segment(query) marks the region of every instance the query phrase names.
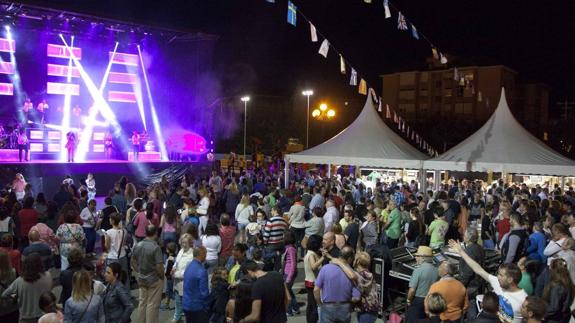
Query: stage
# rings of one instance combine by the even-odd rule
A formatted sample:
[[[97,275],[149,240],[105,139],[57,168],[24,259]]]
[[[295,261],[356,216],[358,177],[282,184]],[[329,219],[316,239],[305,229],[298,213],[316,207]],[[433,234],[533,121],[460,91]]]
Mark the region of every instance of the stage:
[[[125,160],[95,160],[71,163],[45,160],[35,160],[27,162],[12,162],[0,161],[0,182],[4,185],[10,185],[16,173],[22,173],[28,183],[32,185],[34,194],[44,192],[49,200],[57,192],[62,181],[66,175],[70,175],[78,187],[82,184],[88,173],[92,173],[96,181],[97,196],[105,196],[113,187],[115,182],[123,176],[127,177],[129,181],[135,183],[139,189],[146,185],[160,180],[163,175],[167,175],[170,180],[178,179],[188,172],[192,172],[197,176],[209,176],[213,163],[208,161],[190,162],[167,161],[163,162],[133,162]]]

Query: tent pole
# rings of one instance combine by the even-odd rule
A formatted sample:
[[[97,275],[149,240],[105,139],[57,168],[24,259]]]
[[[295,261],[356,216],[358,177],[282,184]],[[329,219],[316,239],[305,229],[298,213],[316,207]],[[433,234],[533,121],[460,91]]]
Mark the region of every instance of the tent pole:
[[[327,175],[328,179],[332,178],[331,177],[331,164],[326,165],[328,166]]]
[[[562,194],[564,192],[565,182],[565,176],[561,176],[560,179],[560,186]]]
[[[434,173],[434,181],[435,191],[438,191],[440,186],[441,180],[441,171],[439,170],[435,170]]]
[[[422,168],[423,169],[419,169],[419,184],[420,192],[421,192],[425,193],[427,190],[427,186],[426,175],[427,171],[426,170]]]

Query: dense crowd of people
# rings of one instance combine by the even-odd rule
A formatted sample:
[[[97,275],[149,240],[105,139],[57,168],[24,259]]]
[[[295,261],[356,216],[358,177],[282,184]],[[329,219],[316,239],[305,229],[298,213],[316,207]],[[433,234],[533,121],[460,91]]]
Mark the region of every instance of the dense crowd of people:
[[[570,322],[575,294],[575,192],[571,189],[499,182],[488,184],[478,181],[451,181],[440,186],[439,190],[421,189],[415,181],[376,182],[370,189],[355,176],[321,177],[318,173],[293,169],[289,187],[282,187],[282,173],[262,170],[234,173],[214,172],[204,179],[191,173],[180,179],[164,177],[160,182],[142,187],[122,176],[108,192],[98,190],[98,196],[105,196],[103,207],[96,202],[96,178],[90,174],[84,181],[66,175],[58,192],[34,192],[21,173],[0,195],[0,320],[7,322],[158,322],[161,310],[173,310],[172,322],[285,322],[304,308],[307,322],[374,322],[382,314],[392,321],[401,318],[408,322]],[[393,293],[385,283],[383,293],[392,301],[381,299],[373,268],[374,258],[390,259],[390,250],[402,246],[412,248],[417,264],[403,293]],[[495,273],[485,267],[485,249],[496,249],[502,262]],[[433,257],[440,250],[449,250],[460,257],[438,261]],[[399,302],[407,306],[405,313],[386,310]],[[304,281],[303,289],[293,290],[297,276]],[[307,294],[305,305],[295,300],[299,293]],[[61,286],[61,293],[55,293],[54,286]]]

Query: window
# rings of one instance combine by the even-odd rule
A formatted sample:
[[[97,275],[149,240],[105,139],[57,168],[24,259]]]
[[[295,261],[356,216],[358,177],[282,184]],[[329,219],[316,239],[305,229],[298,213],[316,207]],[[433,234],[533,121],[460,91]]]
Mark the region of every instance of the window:
[[[473,104],[471,103],[464,103],[463,113],[467,115],[471,115],[473,112]]]
[[[415,98],[415,91],[413,90],[401,90],[399,94],[400,101],[401,100],[414,100]]]
[[[401,73],[400,76],[400,86],[416,85],[415,84],[415,75],[417,75],[413,72],[409,73]]]

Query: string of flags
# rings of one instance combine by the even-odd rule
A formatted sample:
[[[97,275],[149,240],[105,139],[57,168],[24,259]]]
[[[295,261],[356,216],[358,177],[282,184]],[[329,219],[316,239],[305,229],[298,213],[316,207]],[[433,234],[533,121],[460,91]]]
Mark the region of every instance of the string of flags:
[[[322,38],[323,39],[317,53],[327,59],[330,49],[339,56],[339,67],[341,75],[346,75],[349,67],[350,78],[349,85],[358,87],[358,93],[364,95],[369,95],[378,105],[378,112],[383,112],[383,102],[381,97],[378,97],[373,89],[367,82],[345,58],[316,27],[297,7],[292,1],[288,0],[287,13],[287,23],[293,26],[297,26],[298,15],[306,21],[309,26],[311,42],[316,43]],[[431,156],[439,156],[438,152],[430,145],[417,133],[414,128],[409,126],[401,116],[387,104],[385,104],[385,117],[396,124],[399,130],[405,135],[406,139],[412,141]],[[403,14],[397,9],[397,26],[398,30],[406,31],[411,29],[411,34],[414,39],[418,40],[423,39],[430,43],[433,58],[444,64],[448,63],[447,57],[434,46],[425,35],[418,31],[413,23],[409,22]],[[385,13],[385,20],[392,17],[391,8],[396,9],[388,0],[383,0],[383,5]],[[364,0],[364,3],[371,4],[372,0]],[[275,3],[275,0],[265,0],[270,3]],[[454,71],[454,76],[459,75],[458,71]]]

